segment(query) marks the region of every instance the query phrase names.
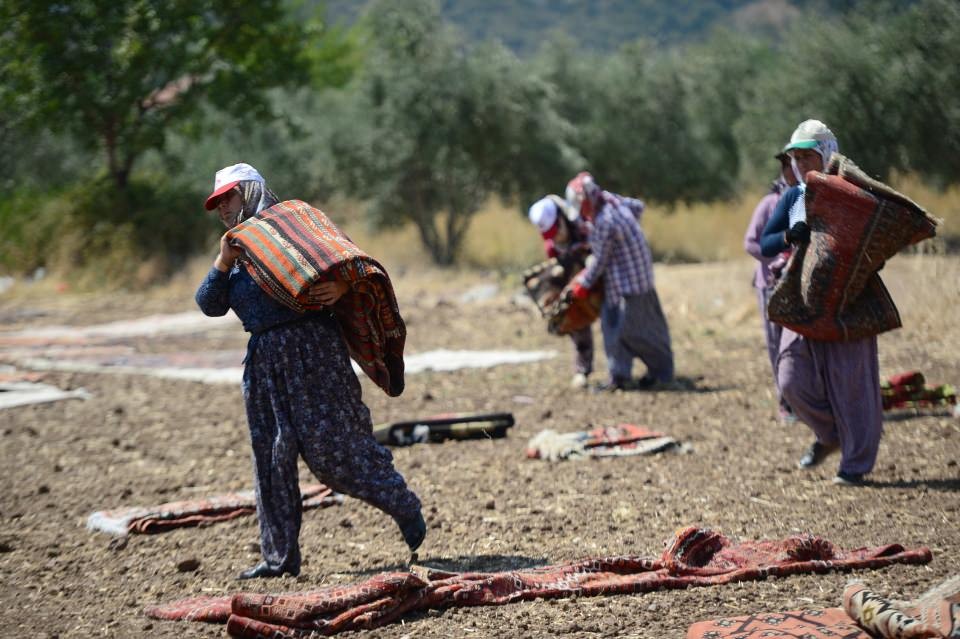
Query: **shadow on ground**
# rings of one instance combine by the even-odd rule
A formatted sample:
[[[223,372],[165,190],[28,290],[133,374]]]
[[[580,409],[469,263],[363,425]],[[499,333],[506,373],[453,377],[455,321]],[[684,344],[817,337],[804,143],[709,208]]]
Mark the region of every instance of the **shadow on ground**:
[[[930,479],[898,480],[894,481],[877,481],[869,480],[865,485],[877,488],[902,488],[911,489],[926,488],[932,490],[950,492],[960,492],[960,478],[938,479],[932,478]]]
[[[361,576],[369,576],[385,572],[408,571],[413,567],[446,572],[495,572],[513,570],[523,570],[547,565],[546,560],[534,558],[522,555],[461,555],[453,557],[432,557],[427,555],[418,557],[409,564],[394,563],[387,565],[374,566],[363,570],[351,571],[339,571],[339,574]]]

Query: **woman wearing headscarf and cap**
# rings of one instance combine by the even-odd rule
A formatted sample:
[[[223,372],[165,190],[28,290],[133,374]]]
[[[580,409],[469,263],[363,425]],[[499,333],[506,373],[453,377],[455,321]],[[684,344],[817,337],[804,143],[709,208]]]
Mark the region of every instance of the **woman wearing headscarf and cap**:
[[[847,341],[822,341],[802,336],[783,327],[778,360],[777,375],[781,391],[798,418],[812,429],[816,438],[798,462],[801,468],[810,468],[819,464],[831,453],[840,450],[841,459],[834,483],[841,485],[859,485],[874,466],[882,433],[882,413],[877,336]],[[798,126],[784,150],[790,155],[802,183],[784,192],[764,230],[761,245],[763,256],[772,257],[795,245],[808,242],[811,234],[806,222],[805,192],[807,172],[824,171],[839,145],[832,131],[820,120],[806,120]]]
[[[299,574],[301,559],[298,538],[303,514],[298,479],[298,455],[302,457],[313,474],[330,488],[365,501],[393,517],[412,552],[421,544],[426,532],[420,502],[393,465],[392,454],[374,440],[370,412],[361,399],[361,385],[351,365],[341,326],[329,310],[297,312],[268,295],[238,261],[241,254],[225,234],[220,241],[220,252],[196,294],[196,302],[207,316],[220,316],[232,309],[251,336],[246,359],[242,386],[252,444],[256,501],[263,561],[238,575],[242,579]],[[213,191],[204,203],[207,210],[217,209],[222,222],[229,230],[279,203],[256,168],[240,163],[217,171]],[[329,308],[347,292],[349,284],[340,280],[318,284],[316,291],[319,301]]]
[[[782,327],[768,319],[766,308],[769,297],[776,279],[770,265],[776,258],[763,257],[760,242],[763,231],[785,189],[797,185],[798,181],[789,155],[781,150],[775,157],[779,161],[780,170],[769,191],[756,205],[744,237],[744,247],[746,252],[758,261],[752,282],[755,289],[761,314],[767,351],[773,373],[779,408],[780,418],[785,421],[795,420],[792,410],[780,391],[776,376],[777,361]]]
[[[601,312],[601,327],[608,364],[609,378],[602,390],[645,388],[674,379],[674,362],[668,326],[655,288],[651,252],[639,222],[645,207],[642,201],[602,190],[588,172],[581,172],[568,183],[566,193],[567,202],[592,224],[589,239],[592,256],[586,267],[574,280],[573,295],[584,299],[602,275],[604,290],[604,300]],[[634,383],[632,379],[633,358],[639,358],[647,367],[647,373]]]
[[[587,240],[587,228],[580,217],[570,210],[566,202],[557,195],[548,195],[531,205],[528,214],[530,220],[539,230],[544,243],[544,249],[548,258],[556,258],[566,268],[578,261],[581,266],[589,251]],[[594,349],[592,327],[588,325],[569,333],[576,352],[574,365],[575,373],[570,383],[573,388],[586,388],[593,367]]]

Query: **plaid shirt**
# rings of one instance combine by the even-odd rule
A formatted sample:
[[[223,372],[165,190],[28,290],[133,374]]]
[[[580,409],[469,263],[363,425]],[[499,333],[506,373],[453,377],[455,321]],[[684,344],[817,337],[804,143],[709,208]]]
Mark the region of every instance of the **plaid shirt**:
[[[639,223],[645,205],[639,200],[626,198],[604,191],[602,195],[602,205],[595,216],[589,238],[593,258],[580,276],[580,284],[587,288],[593,287],[599,277],[603,276],[605,299],[611,303],[617,302],[625,295],[640,294],[651,290],[654,286],[651,252]]]

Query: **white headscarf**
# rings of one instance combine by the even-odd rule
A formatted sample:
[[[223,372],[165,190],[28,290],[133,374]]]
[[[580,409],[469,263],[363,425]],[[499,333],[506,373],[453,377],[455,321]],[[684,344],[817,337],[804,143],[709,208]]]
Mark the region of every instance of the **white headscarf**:
[[[818,120],[806,120],[799,125],[792,135],[789,143],[784,147],[784,151],[792,150],[798,148],[809,148],[815,150],[821,157],[823,167],[825,171],[834,153],[839,151],[837,139],[830,129],[822,122]],[[797,223],[801,221],[806,222],[805,195],[806,188],[805,177],[800,172],[795,159],[791,156],[791,166],[798,181],[799,196],[792,206],[789,212],[789,227],[793,227]],[[810,146],[811,141],[814,145]]]

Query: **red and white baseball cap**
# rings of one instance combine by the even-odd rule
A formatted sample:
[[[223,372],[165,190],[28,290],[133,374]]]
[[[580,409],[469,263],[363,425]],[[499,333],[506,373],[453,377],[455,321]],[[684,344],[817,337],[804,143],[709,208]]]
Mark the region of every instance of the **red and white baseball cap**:
[[[532,223],[536,225],[542,236],[546,239],[550,239],[557,233],[558,227],[557,221],[558,217],[558,211],[556,203],[549,197],[544,197],[533,204],[529,209],[528,216]]]
[[[208,197],[205,202],[205,209],[209,211],[216,207],[221,196],[237,185],[241,181],[252,180],[262,183],[266,182],[257,170],[249,164],[243,163],[239,163],[224,168],[216,172],[213,191]]]

